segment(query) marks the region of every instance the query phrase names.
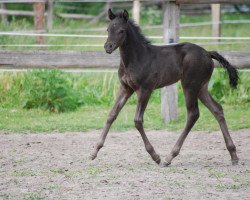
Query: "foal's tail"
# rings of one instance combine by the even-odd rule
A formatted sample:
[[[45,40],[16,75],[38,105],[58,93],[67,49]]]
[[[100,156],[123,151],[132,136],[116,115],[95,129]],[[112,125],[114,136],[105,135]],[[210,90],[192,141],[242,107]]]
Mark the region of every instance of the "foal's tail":
[[[226,69],[229,75],[229,78],[231,87],[236,88],[237,88],[237,86],[239,78],[237,69],[233,66],[223,57],[217,52],[215,51],[210,51],[209,53],[211,57],[212,58],[218,61],[223,67],[224,68]]]

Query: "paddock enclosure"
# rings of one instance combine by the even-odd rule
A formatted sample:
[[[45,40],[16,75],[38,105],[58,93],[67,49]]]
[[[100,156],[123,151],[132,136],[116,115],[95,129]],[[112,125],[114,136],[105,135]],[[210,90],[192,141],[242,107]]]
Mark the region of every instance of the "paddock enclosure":
[[[23,199],[27,200],[50,199],[82,199],[86,200],[99,199],[115,200],[120,199],[150,200],[181,199],[205,199],[232,200],[237,199],[248,200],[250,192],[250,128],[238,129],[234,127],[230,131],[240,160],[238,166],[232,166],[221,131],[191,131],[179,155],[169,167],[162,168],[155,164],[145,151],[142,139],[136,129],[112,130],[108,135],[105,145],[95,160],[91,161],[89,155],[100,135],[101,131],[99,126],[98,130],[78,131],[52,131],[42,132],[30,130],[16,131],[0,130],[0,199]],[[206,49],[217,51],[223,56],[242,73],[249,74],[250,60],[250,35],[230,34],[223,32],[223,28],[234,24],[236,31],[239,26],[249,25],[250,18],[235,20],[222,18],[223,12],[239,12],[233,5],[237,5],[240,12],[248,12],[250,0],[100,0],[0,0],[0,15],[2,23],[6,23],[4,31],[0,29],[0,73],[24,73],[31,69],[58,69],[72,73],[102,73],[117,72],[119,64],[119,51],[109,55],[104,52],[103,45],[107,37],[106,28],[106,13],[109,7],[116,10],[130,9],[131,16],[141,27],[146,36],[156,45],[168,44],[182,42],[191,42],[200,45]],[[178,112],[177,84],[161,89],[161,103],[159,103],[159,114],[166,124],[181,117],[183,113]],[[159,155],[163,158],[170,152],[179,135],[176,131],[157,130],[147,127],[146,134]],[[146,7],[161,7],[161,23],[155,24],[144,24],[142,15]],[[70,2],[76,2],[80,4],[104,2],[98,15],[77,13],[82,7],[72,6]],[[12,18],[17,18],[24,15],[34,24],[17,29],[10,22]],[[31,6],[32,10],[8,9],[9,3],[25,3]],[[87,22],[88,26],[82,27],[69,23],[69,19]],[[186,22],[185,15],[197,16],[194,22]],[[15,115],[16,109],[10,109],[9,121],[12,121],[11,114]],[[205,20],[198,17],[202,13],[207,13]],[[198,31],[203,27],[207,27],[207,33]],[[65,22],[65,27],[58,26],[57,22]],[[217,70],[220,65],[214,60]],[[126,116],[117,122],[127,120]],[[157,12],[151,15],[157,17]],[[72,25],[75,30],[70,30]],[[133,122],[133,117],[128,119]],[[100,123],[97,118],[95,123]],[[225,108],[226,118],[228,114]],[[234,121],[240,120],[235,117]]]
[[[27,37],[31,37],[36,38],[36,44],[10,44],[0,45],[0,65],[1,69],[13,69],[18,70],[28,68],[68,68],[72,69],[79,68],[87,68],[116,69],[119,65],[119,57],[117,52],[113,55],[106,55],[102,49],[104,43],[94,44],[46,44],[47,38],[59,37],[64,38],[70,37],[73,38],[89,38],[96,39],[101,38],[105,39],[107,35],[91,34],[73,34],[59,33],[63,30],[53,30],[53,20],[55,16],[62,18],[82,19],[89,20],[92,24],[104,17],[109,7],[114,7],[120,9],[133,5],[132,16],[138,24],[140,22],[140,17],[141,5],[158,5],[162,4],[163,20],[163,25],[156,27],[152,26],[144,28],[152,29],[161,27],[163,35],[149,36],[149,39],[155,39],[162,42],[156,44],[162,44],[177,43],[180,39],[190,41],[195,40],[197,44],[204,45],[212,45],[241,44],[249,44],[250,37],[227,37],[221,36],[221,29],[220,25],[223,23],[249,23],[249,20],[242,20],[237,22],[227,21],[221,22],[221,4],[249,4],[249,0],[215,0],[211,1],[203,0],[198,1],[190,0],[176,0],[153,1],[146,0],[142,1],[136,0],[131,4],[132,0],[121,1],[121,0],[104,1],[94,0],[84,0],[72,1],[81,3],[92,2],[106,2],[105,6],[100,14],[95,16],[79,14],[59,13],[55,13],[55,7],[60,5],[60,1],[46,0],[13,0],[9,1],[2,1],[0,12],[2,16],[2,21],[7,21],[7,16],[11,15],[18,16],[22,15],[34,17],[34,31],[21,31],[16,32],[10,31],[4,32],[0,32],[0,36]],[[208,25],[210,22],[203,24],[196,23],[192,24],[180,24],[180,9],[181,5],[193,4],[191,6],[206,5],[213,2],[211,9],[212,15],[212,37],[202,37],[182,36],[179,35],[181,27],[190,26],[201,26]],[[162,96],[161,95],[162,105],[161,114],[163,119],[167,122],[178,119],[177,92],[177,86],[175,84],[170,86],[166,87],[161,90]],[[223,51],[219,52],[234,65],[240,68],[249,68],[250,62],[250,55],[249,51]],[[7,10],[6,3],[24,3],[33,3],[33,12],[29,11]],[[59,46],[90,48],[98,48],[101,50],[95,51],[53,51],[47,51],[46,48],[54,47]],[[36,51],[24,51],[2,50],[8,48],[20,48],[36,48]],[[187,9],[183,9],[183,12],[190,13],[190,10],[196,10],[192,6]],[[92,29],[96,31],[107,29],[104,27],[100,29]],[[206,12],[208,7],[200,7]],[[202,42],[205,40],[211,40],[208,42]],[[69,9],[75,9],[69,6]],[[65,3],[70,2],[65,0]]]

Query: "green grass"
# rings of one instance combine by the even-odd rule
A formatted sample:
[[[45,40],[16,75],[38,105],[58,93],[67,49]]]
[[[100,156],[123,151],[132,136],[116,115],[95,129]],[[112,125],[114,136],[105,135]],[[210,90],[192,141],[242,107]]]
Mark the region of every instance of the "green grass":
[[[64,113],[57,114],[35,109],[30,110],[3,108],[0,111],[0,131],[5,132],[29,133],[42,132],[53,132],[80,131],[82,132],[94,129],[102,129],[106,121],[109,111],[111,107],[103,106],[84,106],[74,112]],[[173,131],[181,130],[184,126],[186,115],[186,111],[184,105],[179,107],[179,119],[176,121],[169,124],[164,124],[160,115],[160,104],[150,102],[144,116],[145,128],[150,130],[165,129]],[[235,130],[245,128],[250,128],[250,103],[245,104],[231,105],[223,105],[225,115],[229,128]],[[135,110],[135,105],[131,105],[127,104],[124,108],[112,126],[112,130],[119,131],[134,129],[134,122],[133,122]],[[201,115],[193,130],[200,131],[209,131],[220,130],[217,122],[208,110],[202,105],[200,105],[200,111]]]
[[[92,176],[96,176],[100,174],[102,171],[102,169],[97,167],[89,167],[87,170],[88,174]]]
[[[19,170],[14,170],[14,173],[13,171],[12,176],[21,177],[25,177],[34,176],[38,175],[33,171],[24,170],[18,171]]]
[[[40,200],[45,198],[41,196],[42,195],[36,192],[28,192],[30,193],[26,193],[24,194],[22,199],[25,200]]]

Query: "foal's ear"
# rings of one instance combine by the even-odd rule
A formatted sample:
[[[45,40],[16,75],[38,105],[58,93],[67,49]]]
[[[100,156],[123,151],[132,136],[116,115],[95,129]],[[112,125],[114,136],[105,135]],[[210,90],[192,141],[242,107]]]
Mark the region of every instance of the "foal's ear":
[[[125,11],[124,9],[123,13],[123,17],[127,22],[129,18],[129,15],[126,9]]]
[[[114,13],[112,11],[110,7],[108,11],[108,16],[110,20],[112,20],[116,17]]]

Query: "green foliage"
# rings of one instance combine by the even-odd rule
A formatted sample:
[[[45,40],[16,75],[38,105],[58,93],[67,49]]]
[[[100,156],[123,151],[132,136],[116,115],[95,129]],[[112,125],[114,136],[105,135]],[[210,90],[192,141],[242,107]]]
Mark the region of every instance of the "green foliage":
[[[142,23],[144,23],[152,25],[157,25],[162,24],[162,12],[161,10],[156,7],[158,6],[151,6],[149,7],[142,7],[141,15],[142,19]]]
[[[0,130],[15,132],[43,132],[58,131],[62,132],[69,131],[83,131],[102,128],[104,123],[117,95],[119,87],[119,82],[116,72],[112,73],[67,73],[56,70],[56,72],[47,70],[36,70],[26,73],[0,73]],[[237,90],[232,90],[232,95],[229,91],[228,77],[222,70],[216,69],[211,79],[210,88],[213,97],[223,102],[223,106],[228,124],[230,129],[249,128],[249,87],[249,75],[246,71],[240,73],[241,80]],[[38,95],[46,94],[45,90],[50,90],[50,84],[54,89],[58,82],[58,78],[64,80],[58,83],[71,92],[77,93],[77,106],[84,105],[74,112],[68,112],[59,114],[46,111],[39,109],[20,109],[28,98],[26,95],[32,87],[36,92],[31,96],[32,99]],[[171,123],[166,126],[162,121],[160,114],[160,90],[156,90],[151,97],[144,118],[145,124],[145,128],[154,129],[160,129],[167,128],[170,130],[177,130],[182,129],[186,119],[186,110],[183,92],[180,84],[178,84],[179,110],[179,119]],[[133,121],[136,101],[136,95],[133,95],[127,104],[121,112],[117,120],[114,124],[113,128],[117,130],[127,130],[135,127]],[[219,125],[207,108],[200,103],[200,110],[201,116],[193,130],[219,130]],[[43,91],[37,95],[38,89]],[[42,77],[42,81],[37,81]],[[243,96],[248,94],[248,97]],[[54,73],[58,75],[51,75]]]
[[[72,74],[71,75],[75,84],[75,87],[82,91],[83,93],[82,98],[86,106],[87,105],[112,105],[117,95],[117,93],[119,89],[119,82],[116,73],[110,73],[100,74],[96,73],[92,74],[86,73],[81,73],[80,75]]]
[[[76,2],[56,2],[55,7],[55,12],[70,13],[88,14],[93,15],[97,15],[101,13],[99,12],[102,12],[105,5],[105,3],[103,2],[88,3],[86,2],[82,3]]]
[[[33,70],[26,73],[24,77],[23,86],[23,107],[28,109],[35,108],[39,108],[53,112],[59,112],[70,111],[75,110],[78,106],[82,104],[78,91],[71,87],[71,81],[67,77],[65,73],[59,70],[47,70],[41,69],[43,70]]]
[[[4,5],[8,8],[6,9],[15,10],[19,10],[32,11],[33,9],[33,5],[29,3],[8,3]]]
[[[1,74],[0,75],[0,103],[1,107],[14,107],[20,103],[20,95],[22,91],[23,80],[23,76],[19,73],[3,73]]]
[[[4,108],[14,107],[37,108],[47,109],[51,111],[58,112],[73,110],[82,104],[90,106],[95,105],[112,106],[118,94],[120,84],[116,73],[68,73],[57,70],[34,70],[27,73],[2,73],[0,76],[0,106]],[[250,87],[249,83],[250,75],[246,72],[239,72],[240,78],[238,88],[235,90],[231,89],[229,85],[228,76],[222,69],[216,69],[212,76],[209,85],[209,89],[213,97],[222,103],[228,104],[245,103],[250,102],[250,95],[249,91]],[[152,103],[160,104],[160,90],[155,90],[149,101]],[[185,104],[183,92],[180,84],[178,84],[178,96],[180,106]],[[128,103],[132,105],[136,104],[136,97],[134,94]]]
[[[213,97],[219,101],[223,103],[229,104],[244,103],[250,102],[250,77],[249,73],[239,73],[239,77],[240,77],[237,89],[232,89],[229,84],[229,80],[228,75],[224,70],[220,69],[217,69],[213,74],[213,76],[209,83],[209,89]]]

